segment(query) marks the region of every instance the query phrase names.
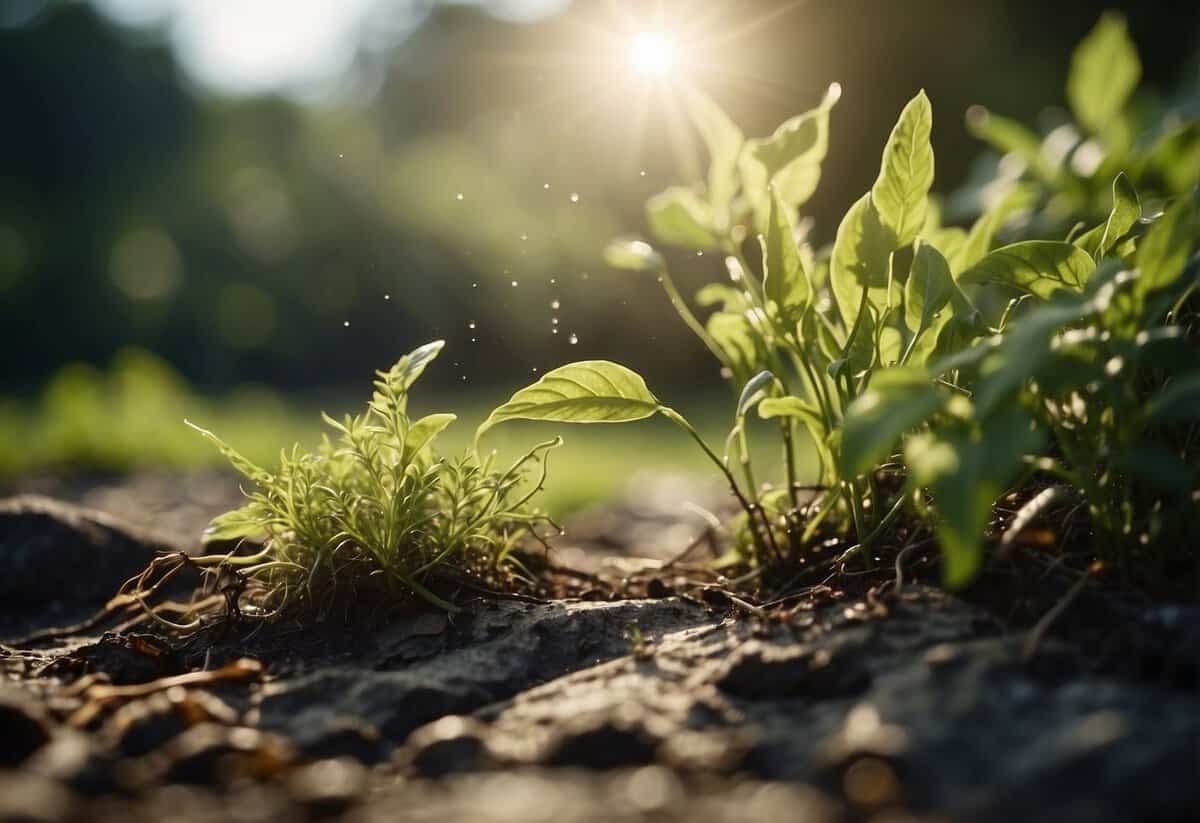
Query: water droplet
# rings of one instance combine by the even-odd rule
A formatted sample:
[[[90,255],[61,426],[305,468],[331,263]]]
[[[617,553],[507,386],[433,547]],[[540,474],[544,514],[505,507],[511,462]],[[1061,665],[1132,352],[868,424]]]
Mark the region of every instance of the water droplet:
[[[543,184],[543,189],[545,190],[549,190],[551,186],[549,182]]]
[[[383,296],[385,301],[390,301],[390,294],[384,294],[384,296]]]
[[[702,257],[704,253],[703,252],[702,250],[697,250],[696,255],[698,257]]]
[[[511,283],[511,287],[516,288],[519,284],[517,280],[512,280]]]
[[[556,278],[550,278],[549,282],[551,283],[549,284],[555,284],[556,282]]]
[[[577,334],[573,333],[568,338],[569,344],[574,345],[578,344],[579,340]]]
[[[473,282],[471,285],[472,288],[478,288],[478,284],[477,282]]]
[[[468,379],[466,375],[462,375],[461,378],[463,382],[466,382]]]
[[[536,373],[538,372],[538,368],[536,367],[534,367],[531,369],[532,373]]]
[[[571,193],[569,198],[572,203],[578,203],[580,199],[579,193]]]
[[[644,169],[639,172],[639,176],[644,177],[645,177],[647,173]]]
[[[349,320],[345,320],[343,323],[343,326],[348,328],[351,325]]]
[[[471,341],[473,343],[477,342],[477,338],[472,336]]]
[[[338,156],[339,159],[343,159],[344,158],[344,154],[343,153],[339,153]]]
[[[559,318],[555,317],[554,316],[551,320],[552,325],[558,326],[559,322]]]
[[[473,321],[469,321],[468,326],[469,329],[475,329],[477,325],[476,321],[471,320]]]
[[[461,201],[465,200],[464,199],[464,194],[460,192],[456,194],[456,200]]]
[[[560,300],[554,298],[550,303],[550,307],[555,310],[559,309],[561,305]]]
[[[559,329],[557,328],[552,328],[552,334],[556,335],[559,333]]]
[[[584,271],[581,275],[582,279],[586,280],[590,279],[590,274]]]
[[[524,233],[523,232],[520,236],[520,240],[523,242],[528,240],[528,235]]]

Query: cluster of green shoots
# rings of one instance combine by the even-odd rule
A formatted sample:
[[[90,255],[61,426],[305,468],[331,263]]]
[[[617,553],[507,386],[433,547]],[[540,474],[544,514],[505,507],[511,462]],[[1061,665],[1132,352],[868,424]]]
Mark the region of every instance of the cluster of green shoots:
[[[390,370],[377,372],[374,395],[365,413],[340,420],[324,417],[336,434],[312,454],[297,447],[281,453],[278,466],[271,471],[252,463],[207,430],[199,429],[252,485],[246,506],[216,518],[206,533],[207,542],[255,545],[253,552],[237,551],[191,558],[165,558],[156,571],[131,581],[130,592],[145,592],[184,563],[226,578],[220,585],[229,609],[249,617],[269,617],[298,608],[309,614],[324,614],[338,606],[388,595],[384,602],[415,597],[442,609],[456,608],[437,591],[523,573],[512,551],[525,539],[541,539],[537,528],[554,524],[530,504],[545,480],[547,453],[561,442],[557,439],[538,444],[505,470],[493,467],[494,456],[480,458],[472,451],[454,460],[441,459],[434,450],[435,439],[456,417],[452,414],[433,414],[413,421],[407,414],[408,391],[444,345],[437,340],[401,358]],[[186,630],[202,624],[204,613],[173,627]]]
[[[728,280],[708,284],[695,295],[698,306],[715,308],[703,321],[681,295],[664,255],[642,239],[617,240],[606,252],[611,266],[655,276],[681,318],[717,359],[736,399],[724,449],[711,448],[679,413],[661,403],[633,370],[608,361],[571,362],[516,393],[479,430],[513,418],[609,424],[665,415],[693,437],[726,480],[743,513],[734,524],[737,550],[746,563],[763,569],[795,562],[832,533],[866,561],[897,532],[934,534],[942,550],[944,579],[962,586],[978,572],[986,545],[1007,540],[1056,500],[1072,500],[1071,516],[1086,517],[1098,555],[1128,571],[1162,561],[1167,545],[1195,546],[1200,412],[1200,361],[1197,346],[1200,127],[1177,110],[1149,118],[1132,97],[1141,69],[1121,18],[1107,14],[1075,53],[1067,94],[1077,122],[1055,137],[1056,157],[1020,126],[975,112],[973,126],[1010,155],[973,224],[963,227],[944,225],[942,204],[933,194],[932,106],[922,91],[906,105],[885,145],[876,182],[844,215],[831,247],[816,247],[798,211],[817,188],[839,90],[835,85],[817,107],[784,123],[769,137],[749,140],[713,102],[690,92],[686,108],[711,157],[706,179],[692,186],[671,188],[647,202],[647,223],[660,243],[723,256]],[[747,448],[746,425],[754,413],[778,427],[785,478],[763,483]],[[808,496],[795,467],[804,438],[817,456],[816,497]],[[1025,504],[1003,531],[994,504],[1012,493]],[[1092,223],[1096,188],[1105,190],[1107,213]]]

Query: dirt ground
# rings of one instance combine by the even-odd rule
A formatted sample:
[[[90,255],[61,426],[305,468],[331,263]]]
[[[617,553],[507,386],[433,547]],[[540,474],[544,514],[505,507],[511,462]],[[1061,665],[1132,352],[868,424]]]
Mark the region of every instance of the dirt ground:
[[[623,583],[660,568],[701,530],[702,521],[657,507],[649,493],[577,517],[552,562],[579,572],[573,597],[551,599],[463,596],[460,615],[415,611],[377,615],[369,624],[227,624],[189,639],[165,636],[144,623],[118,633],[110,622],[57,638],[53,630],[85,620],[159,550],[192,550],[207,518],[237,502],[236,482],[219,473],[30,481],[17,490],[55,497],[13,496],[0,509],[0,820],[304,820],[624,821],[1196,820],[1200,813],[1200,606],[1151,602],[1096,589],[1083,592],[1045,634],[1031,637],[1027,610],[998,608],[996,594],[951,596],[920,575],[881,586],[814,586],[806,595],[766,609],[665,573],[614,596]]]

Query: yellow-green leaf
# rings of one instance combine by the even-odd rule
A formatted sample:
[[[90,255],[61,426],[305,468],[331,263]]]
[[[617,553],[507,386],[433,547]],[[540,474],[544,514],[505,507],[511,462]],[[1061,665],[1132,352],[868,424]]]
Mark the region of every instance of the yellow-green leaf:
[[[897,247],[896,235],[883,224],[869,194],[866,194],[850,207],[838,228],[831,260],[830,281],[837,304],[847,328],[852,326],[857,316],[863,287],[869,288],[868,298],[879,305],[886,302],[891,251]]]
[[[1087,252],[1069,243],[1054,241],[1024,241],[996,249],[961,275],[959,282],[965,284],[990,282],[1007,285],[1045,300],[1061,288],[1080,293],[1095,269],[1095,263]]]
[[[764,289],[767,298],[772,301],[780,311],[786,313],[801,309],[806,305],[809,297],[809,286],[796,240],[789,207],[772,190],[770,214],[766,234],[759,237],[763,255]]]
[[[660,409],[660,405],[641,377],[630,369],[610,361],[592,360],[572,363],[548,372],[537,382],[518,391],[504,404],[495,410],[476,432],[477,441],[488,429],[502,422],[518,419],[583,423],[610,423],[634,421],[650,417]]]
[[[934,177],[934,155],[930,140],[932,124],[932,110],[928,99],[923,90],[904,107],[884,149],[880,172],[870,194],[883,223],[897,236],[896,245],[907,245],[915,239],[925,221],[928,196]]]
[[[672,187],[651,198],[646,204],[647,220],[654,235],[662,242],[683,247],[710,250],[718,247],[718,240],[713,228],[713,216],[711,207],[692,190],[684,187]]]
[[[1106,12],[1073,54],[1067,85],[1067,98],[1079,123],[1090,132],[1099,133],[1122,110],[1141,79],[1141,65],[1136,48],[1128,34],[1126,22],[1123,16],[1115,12]]]

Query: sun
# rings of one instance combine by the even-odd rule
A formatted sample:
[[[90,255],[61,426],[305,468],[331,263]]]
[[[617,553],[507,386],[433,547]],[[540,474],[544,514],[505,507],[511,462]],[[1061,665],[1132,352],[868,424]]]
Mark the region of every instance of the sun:
[[[628,56],[631,67],[638,73],[648,77],[661,78],[669,74],[675,66],[677,60],[676,45],[672,39],[659,32],[644,31],[634,35],[630,41]]]

